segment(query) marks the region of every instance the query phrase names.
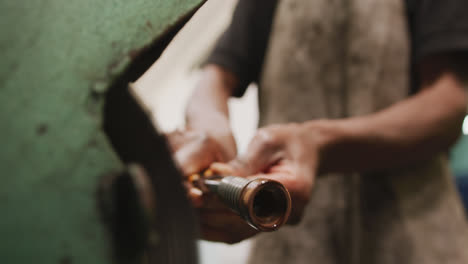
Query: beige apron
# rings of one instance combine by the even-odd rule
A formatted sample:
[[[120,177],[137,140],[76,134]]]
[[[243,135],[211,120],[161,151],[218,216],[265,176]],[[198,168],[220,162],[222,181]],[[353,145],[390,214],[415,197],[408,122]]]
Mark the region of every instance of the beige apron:
[[[361,115],[377,111],[403,99],[408,96],[408,34],[403,0],[282,0],[279,4],[273,27],[260,88],[260,112],[262,126],[274,123],[298,122],[320,118],[340,118]],[[252,252],[251,263],[293,263],[298,264],[359,263],[364,264],[411,263],[426,264],[439,263],[468,264],[468,233],[466,221],[448,169],[446,157],[442,154],[432,160],[399,169],[376,172],[371,175],[327,175],[318,179],[301,224],[295,227],[284,227],[279,232],[259,235]]]

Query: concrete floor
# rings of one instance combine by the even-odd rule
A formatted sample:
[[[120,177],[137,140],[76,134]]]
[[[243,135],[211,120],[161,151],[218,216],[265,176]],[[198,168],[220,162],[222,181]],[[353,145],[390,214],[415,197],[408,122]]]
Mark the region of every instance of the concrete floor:
[[[177,128],[183,127],[185,104],[198,77],[197,66],[209,52],[219,35],[230,22],[230,15],[237,0],[209,0],[197,13],[177,36],[162,56],[134,85],[137,92],[152,114],[159,128],[163,131],[171,131]],[[256,128],[258,120],[257,96],[255,87],[250,87],[245,96],[240,99],[232,99],[229,103],[233,130],[238,143],[238,148],[241,153],[246,147]],[[241,264],[246,262],[250,248],[251,241],[246,241],[236,245],[230,246],[224,244],[199,241],[201,259],[200,264]]]

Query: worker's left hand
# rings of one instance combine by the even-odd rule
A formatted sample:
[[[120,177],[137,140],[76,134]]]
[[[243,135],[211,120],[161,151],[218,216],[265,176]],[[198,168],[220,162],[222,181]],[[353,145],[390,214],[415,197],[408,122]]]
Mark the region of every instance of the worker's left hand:
[[[281,183],[289,190],[292,200],[292,213],[287,224],[295,224],[299,222],[309,198],[315,179],[323,136],[319,121],[301,124],[290,124],[270,126],[259,130],[253,139],[244,155],[227,164],[212,164],[212,170],[230,175],[253,178],[258,177],[273,179]],[[203,238],[208,240],[234,243],[253,236],[256,232],[250,227],[238,216],[231,212],[224,206],[208,198],[207,203],[199,208]]]
[[[206,191],[201,197],[201,203],[192,203],[197,210],[200,224],[201,238],[205,240],[233,244],[249,238],[258,233],[259,232],[247,224],[240,216],[235,213],[221,201],[219,197],[212,193]],[[224,175],[235,175],[232,167],[224,163],[213,163],[209,170],[215,174]]]

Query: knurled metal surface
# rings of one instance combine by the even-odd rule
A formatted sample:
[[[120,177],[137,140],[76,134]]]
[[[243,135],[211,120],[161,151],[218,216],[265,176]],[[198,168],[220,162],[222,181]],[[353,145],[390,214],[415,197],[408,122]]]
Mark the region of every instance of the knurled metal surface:
[[[239,202],[244,187],[249,183],[248,179],[237,177],[229,176],[222,179],[220,184],[218,188],[218,193],[225,203],[227,203],[230,207],[240,213],[240,206]]]

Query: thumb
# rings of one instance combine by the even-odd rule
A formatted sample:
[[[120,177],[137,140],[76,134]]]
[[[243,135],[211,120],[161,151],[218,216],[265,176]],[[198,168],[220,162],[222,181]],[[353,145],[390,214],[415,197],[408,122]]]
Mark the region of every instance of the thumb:
[[[219,154],[214,150],[209,148],[205,148],[198,142],[193,142],[188,144],[181,148],[175,153],[174,157],[181,170],[183,171],[183,174],[187,176],[192,174],[197,173],[209,167],[212,162],[219,160]]]
[[[233,173],[238,176],[245,177],[265,172],[269,170],[269,168],[283,158],[283,153],[277,146],[253,141],[249,146],[247,150],[244,154],[240,156],[228,163],[231,168]]]

